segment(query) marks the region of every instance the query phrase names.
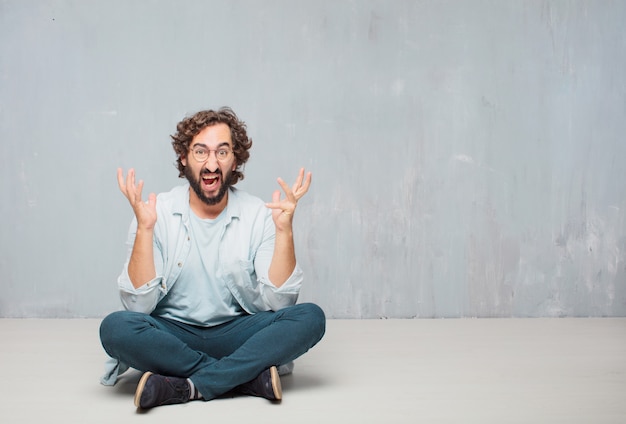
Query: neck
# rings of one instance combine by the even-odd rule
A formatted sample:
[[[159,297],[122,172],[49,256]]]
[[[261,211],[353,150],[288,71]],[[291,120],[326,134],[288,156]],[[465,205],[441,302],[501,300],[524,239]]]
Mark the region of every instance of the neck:
[[[189,190],[190,196],[190,201],[189,201],[191,210],[201,219],[216,219],[225,208],[228,202],[228,191],[225,195],[222,200],[218,203],[214,205],[208,205],[198,198],[198,197],[191,187]]]

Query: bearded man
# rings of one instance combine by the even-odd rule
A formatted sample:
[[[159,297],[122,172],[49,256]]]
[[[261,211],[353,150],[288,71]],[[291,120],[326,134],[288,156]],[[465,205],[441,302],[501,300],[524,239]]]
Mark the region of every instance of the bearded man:
[[[134,211],[128,237],[128,255],[117,283],[124,310],[111,313],[100,324],[100,337],[103,348],[110,357],[101,383],[112,386],[129,367],[143,372],[134,397],[135,406],[144,409],[199,399],[207,401],[229,393],[259,396],[274,401],[282,400],[280,374],[292,371],[293,361],[319,342],[325,333],[325,316],[320,307],[312,303],[296,304],[304,275],[296,260],[293,233],[293,219],[297,204],[311,186],[311,173],[300,169],[296,182],[290,187],[280,178],[276,179],[284,194],[275,190],[269,203],[233,187],[244,176],[242,171],[252,144],[243,121],[227,106],[217,110],[201,111],[180,121],[172,138],[179,175],[188,182],[158,196],[151,192],[145,201],[142,197],[143,181],[136,182],[135,170],[117,170],[118,185]]]

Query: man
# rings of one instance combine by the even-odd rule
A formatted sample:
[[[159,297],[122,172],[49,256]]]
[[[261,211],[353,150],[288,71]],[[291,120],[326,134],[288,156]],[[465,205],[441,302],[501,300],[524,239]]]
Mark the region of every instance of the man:
[[[245,125],[229,107],[203,111],[182,120],[172,138],[180,177],[186,177],[188,183],[158,195],[151,193],[146,201],[142,200],[143,181],[136,182],[133,168],[124,178],[122,168],[117,171],[118,185],[134,211],[128,239],[128,257],[118,281],[121,300],[125,309],[108,315],[101,324],[100,336],[103,347],[111,359],[102,384],[114,384],[119,374],[131,367],[143,372],[135,394],[135,406],[144,409],[198,399],[209,400],[228,393],[238,393],[263,397],[277,402],[282,398],[279,370],[289,371],[293,361],[321,340],[325,331],[324,312],[315,304],[296,304],[304,274],[296,262],[293,235],[293,216],[298,202],[311,186],[311,174],[301,169],[294,185],[290,187],[279,177],[278,182],[285,195],[276,189],[269,204],[233,187],[241,178],[252,142],[248,137]]]

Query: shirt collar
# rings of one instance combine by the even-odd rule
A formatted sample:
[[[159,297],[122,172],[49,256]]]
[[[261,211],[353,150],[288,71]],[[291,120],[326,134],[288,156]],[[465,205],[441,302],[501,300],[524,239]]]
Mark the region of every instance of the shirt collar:
[[[190,213],[189,200],[189,193],[190,187],[188,183],[187,183],[180,187],[182,188],[176,195],[176,197],[172,211],[173,214],[177,214],[182,216],[184,222],[188,222]],[[226,208],[226,212],[229,222],[236,218],[239,218],[241,214],[241,203],[236,188],[233,187],[229,188],[228,201]]]

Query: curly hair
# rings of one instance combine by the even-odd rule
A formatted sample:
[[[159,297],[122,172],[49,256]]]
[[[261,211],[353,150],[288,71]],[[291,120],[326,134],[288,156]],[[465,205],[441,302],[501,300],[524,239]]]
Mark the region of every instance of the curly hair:
[[[246,124],[238,118],[231,108],[227,107],[223,107],[216,111],[212,110],[206,110],[195,113],[193,116],[187,117],[177,124],[177,133],[171,136],[172,140],[172,145],[177,156],[176,164],[179,171],[179,177],[183,178],[185,174],[185,167],[182,163],[182,159],[188,155],[189,151],[189,147],[194,137],[205,128],[219,123],[223,123],[228,125],[230,129],[233,146],[233,151],[237,165],[233,173],[233,184],[244,179],[243,166],[248,160],[250,155],[249,150],[252,145],[252,140],[248,137],[246,129]]]

